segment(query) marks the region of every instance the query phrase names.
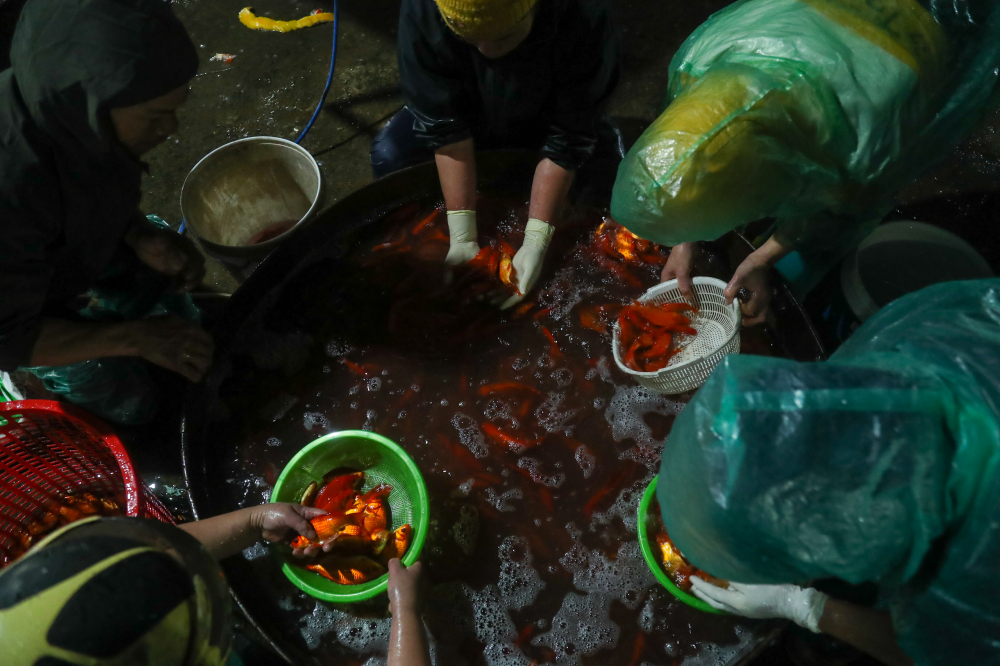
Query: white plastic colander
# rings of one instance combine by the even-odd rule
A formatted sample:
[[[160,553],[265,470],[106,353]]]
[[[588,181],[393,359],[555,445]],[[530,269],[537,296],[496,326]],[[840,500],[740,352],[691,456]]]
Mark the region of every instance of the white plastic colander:
[[[693,288],[698,300],[699,313],[684,313],[691,317],[691,325],[698,333],[693,339],[685,340],[683,336],[680,341],[684,346],[679,353],[672,357],[667,367],[654,372],[639,372],[626,367],[623,362],[624,351],[620,347],[620,331],[618,323],[613,324],[613,354],[618,367],[625,373],[631,376],[640,384],[663,394],[678,394],[699,388],[707,379],[715,367],[725,355],[739,352],[741,315],[739,304],[735,299],[730,305],[725,305],[724,292],[727,283],[708,277],[694,277]],[[656,305],[674,302],[686,302],[679,289],[677,280],[671,280],[651,288],[637,300],[641,303]]]

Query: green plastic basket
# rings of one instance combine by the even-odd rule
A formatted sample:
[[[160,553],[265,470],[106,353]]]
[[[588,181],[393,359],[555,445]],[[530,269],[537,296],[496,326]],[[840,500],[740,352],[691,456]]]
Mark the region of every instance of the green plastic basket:
[[[367,472],[363,492],[381,483],[391,484],[393,489],[387,500],[391,510],[391,530],[408,523],[412,529],[412,541],[401,561],[408,567],[417,560],[426,538],[429,514],[427,489],[416,464],[404,450],[387,438],[369,431],[349,430],[329,434],[314,441],[298,452],[286,466],[279,477],[271,495],[271,502],[299,502],[303,493],[311,482],[321,483],[326,473],[341,466]],[[356,585],[341,585],[291,563],[294,559],[288,545],[275,545],[284,560],[282,570],[287,578],[299,588],[314,597],[334,603],[350,603],[366,600],[387,590],[388,575],[384,575],[372,581]]]
[[[656,497],[656,489],[658,476],[655,476],[644,492],[638,511],[638,518],[637,525],[640,548],[647,565],[658,581],[674,596],[683,603],[702,611],[715,614],[729,614],[724,611],[717,610],[697,597],[680,589],[667,574],[660,562],[659,553],[653,548],[649,531],[650,511]]]

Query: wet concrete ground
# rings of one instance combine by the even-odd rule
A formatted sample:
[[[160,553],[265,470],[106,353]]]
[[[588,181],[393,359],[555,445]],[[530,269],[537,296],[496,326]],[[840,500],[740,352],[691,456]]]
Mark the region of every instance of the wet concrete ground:
[[[159,214],[176,227],[180,221],[179,196],[183,179],[198,160],[213,149],[229,141],[249,136],[270,135],[294,139],[312,114],[325,82],[329,65],[332,27],[327,24],[283,34],[248,30],[236,17],[244,2],[174,1],[174,11],[190,32],[202,58],[201,71],[192,82],[190,99],[180,113],[181,131],[147,156],[151,171],[144,183],[143,210]],[[399,94],[395,47],[399,0],[341,1],[337,67],[326,105],[303,144],[317,159],[324,179],[323,205],[330,204],[370,182],[369,143],[386,120],[404,104]],[[708,15],[729,3],[718,0],[698,0],[681,4],[637,0],[617,5],[624,43],[622,80],[610,106],[628,138],[634,139],[657,114],[665,91],[668,63],[679,45]],[[252,6],[257,15],[288,20],[302,17],[318,8],[331,9],[331,0],[261,0]],[[238,283],[212,260],[205,287],[230,293]],[[230,65],[208,60],[219,52],[238,56]]]
[[[201,70],[191,85],[190,99],[180,113],[181,131],[147,156],[151,171],[144,183],[143,210],[161,215],[176,227],[180,221],[179,193],[185,175],[203,155],[229,141],[249,136],[268,135],[294,139],[311,116],[327,77],[333,27],[327,24],[283,34],[248,30],[236,18],[246,0],[214,2],[194,0],[175,0],[174,11],[189,30],[202,58]],[[341,3],[337,67],[326,105],[302,145],[318,159],[324,182],[322,206],[331,204],[371,181],[368,145],[385,121],[404,104],[399,94],[395,47],[399,0],[347,0]],[[730,3],[720,0],[699,0],[682,3],[635,0],[616,3],[623,38],[622,79],[609,107],[631,141],[656,117],[665,91],[669,62],[679,45],[708,15]],[[903,200],[911,201],[941,193],[994,188],[1000,177],[1000,113],[993,113],[980,128],[935,174],[900,193]],[[287,20],[303,17],[317,8],[331,9],[331,0],[260,0],[252,6],[258,15]],[[232,292],[238,282],[215,261],[211,259],[205,286],[213,291]],[[237,55],[231,64],[208,61],[217,52]]]

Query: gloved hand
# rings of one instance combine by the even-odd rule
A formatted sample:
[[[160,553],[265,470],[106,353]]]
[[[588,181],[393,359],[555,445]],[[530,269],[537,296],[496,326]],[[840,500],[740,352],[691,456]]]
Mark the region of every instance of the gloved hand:
[[[809,630],[819,634],[819,621],[822,616],[828,595],[811,588],[803,588],[792,584],[774,585],[758,585],[729,582],[729,589],[720,588],[700,578],[693,576],[689,579],[692,584],[692,592],[700,599],[717,609],[737,615],[753,618],[781,618],[788,619]]]
[[[500,305],[501,309],[506,309],[521,301],[534,286],[541,274],[544,257],[555,231],[555,227],[540,220],[532,218],[528,220],[525,230],[524,242],[512,260],[512,265],[516,272],[517,283],[520,294],[515,294],[509,297]]]
[[[451,275],[451,269],[466,263],[475,257],[480,250],[477,240],[476,212],[472,210],[456,210],[447,212],[449,231],[450,246],[449,251],[445,258],[446,272],[446,281],[450,281]]]

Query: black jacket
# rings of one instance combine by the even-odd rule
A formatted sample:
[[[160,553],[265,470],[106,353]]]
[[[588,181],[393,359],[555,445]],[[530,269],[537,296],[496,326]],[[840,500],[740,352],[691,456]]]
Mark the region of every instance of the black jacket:
[[[185,31],[163,0],[29,0],[21,14],[11,49],[11,68],[0,72],[0,369],[9,370],[28,364],[43,316],[52,308],[87,290],[108,266],[130,224],[137,218],[143,165],[120,147],[110,123],[109,109],[129,106],[156,98],[180,86],[195,74],[198,56]]]
[[[452,32],[444,22],[433,0],[403,0],[398,33],[398,56],[401,84],[406,103],[417,119],[415,129],[434,149],[472,137],[495,145],[521,145],[536,138],[543,155],[566,169],[575,170],[592,154],[597,139],[595,127],[618,80],[620,40],[611,15],[611,8],[607,0],[539,0],[531,34],[512,53],[491,61]]]

